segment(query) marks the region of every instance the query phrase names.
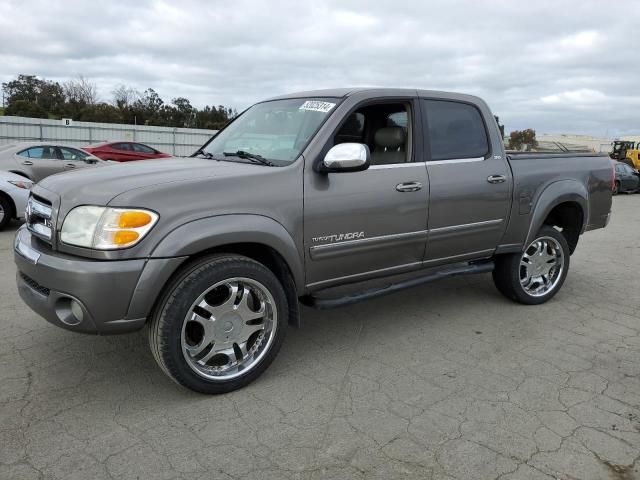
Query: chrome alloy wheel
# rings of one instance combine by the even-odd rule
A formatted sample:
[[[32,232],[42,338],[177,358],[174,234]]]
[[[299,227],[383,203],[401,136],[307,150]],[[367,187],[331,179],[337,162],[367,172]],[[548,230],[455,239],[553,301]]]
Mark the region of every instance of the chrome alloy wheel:
[[[561,279],[564,267],[564,254],[561,246],[557,240],[548,236],[544,236],[533,241],[527,248],[523,254],[520,261],[520,284],[528,295],[535,297],[543,296],[555,288]]]
[[[2,223],[5,217],[5,211],[1,203],[0,204],[0,223]]]
[[[228,380],[247,373],[256,366],[268,351],[274,339],[278,320],[275,300],[267,288],[258,281],[247,278],[232,278],[217,283],[201,294],[191,307],[183,323],[181,337],[181,346],[184,357],[189,365],[197,374],[210,380]]]

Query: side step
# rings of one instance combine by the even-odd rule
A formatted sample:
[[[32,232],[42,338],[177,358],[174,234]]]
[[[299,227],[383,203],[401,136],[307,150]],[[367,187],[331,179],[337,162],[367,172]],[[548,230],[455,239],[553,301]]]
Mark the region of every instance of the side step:
[[[347,296],[336,298],[319,298],[311,296],[305,296],[300,299],[301,303],[307,306],[322,310],[345,306],[369,299],[390,294],[405,289],[422,285],[437,280],[459,275],[488,273],[493,271],[495,266],[493,260],[482,262],[452,267],[408,280],[366,290]]]

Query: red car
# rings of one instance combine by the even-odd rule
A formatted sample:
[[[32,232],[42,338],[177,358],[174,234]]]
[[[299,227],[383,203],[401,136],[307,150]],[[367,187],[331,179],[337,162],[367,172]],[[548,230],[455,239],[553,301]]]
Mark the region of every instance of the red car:
[[[163,158],[171,157],[171,155],[161,152],[147,145],[135,142],[111,142],[92,145],[82,148],[86,151],[104,160],[111,160],[121,162],[140,160]]]

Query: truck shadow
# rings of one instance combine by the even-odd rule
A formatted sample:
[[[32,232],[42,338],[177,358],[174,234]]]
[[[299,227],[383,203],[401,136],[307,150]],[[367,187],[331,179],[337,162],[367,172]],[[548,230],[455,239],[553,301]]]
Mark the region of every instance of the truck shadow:
[[[426,343],[430,335],[441,336],[449,328],[464,328],[473,337],[473,332],[483,328],[477,312],[490,304],[505,304],[494,290],[488,274],[474,277],[457,277],[341,308],[322,311],[302,307],[300,329],[289,328],[283,347],[271,367],[253,384],[231,395],[244,391],[273,394],[285,383],[294,379],[298,386],[306,385],[312,390],[320,379],[329,389],[337,387],[352,357],[381,351],[390,354],[395,348],[412,349],[416,340],[423,337]],[[151,354],[146,337],[146,329],[133,334],[103,337],[75,334],[47,325],[41,326],[30,335],[32,344],[27,350],[32,363],[27,370],[33,373],[29,380],[31,395],[44,395],[52,399],[59,392],[68,395],[70,389],[80,398],[131,399],[153,398],[163,404],[189,399],[210,398],[192,392],[175,384],[161,372]]]

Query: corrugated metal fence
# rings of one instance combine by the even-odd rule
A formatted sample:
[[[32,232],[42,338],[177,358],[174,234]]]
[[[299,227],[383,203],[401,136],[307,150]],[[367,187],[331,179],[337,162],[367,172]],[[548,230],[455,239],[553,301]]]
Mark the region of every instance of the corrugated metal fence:
[[[133,125],[67,121],[8,116],[0,116],[0,144],[28,141],[43,141],[67,143],[82,146],[105,141],[136,141],[147,144],[164,152],[179,156],[190,155],[207,141],[217,131],[213,130],[146,126],[137,126]]]

